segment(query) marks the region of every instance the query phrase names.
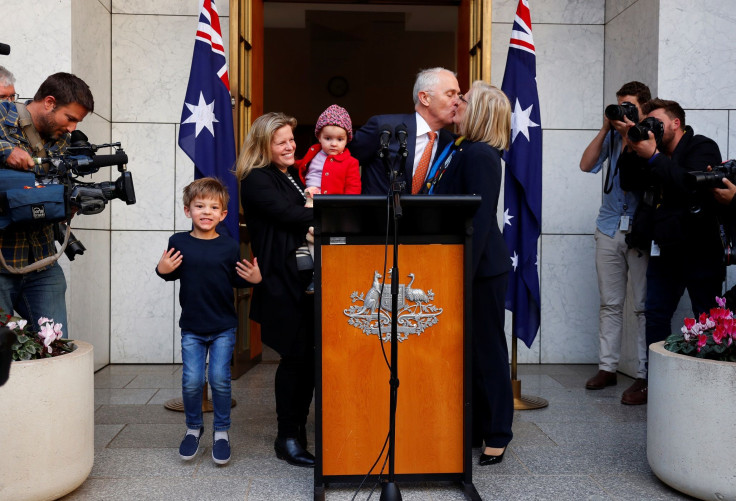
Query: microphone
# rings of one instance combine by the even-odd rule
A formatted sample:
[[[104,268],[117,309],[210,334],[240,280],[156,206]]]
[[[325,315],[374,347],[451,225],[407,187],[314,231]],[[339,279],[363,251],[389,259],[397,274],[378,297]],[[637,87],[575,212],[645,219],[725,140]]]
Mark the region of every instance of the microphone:
[[[385,124],[380,127],[379,137],[380,145],[380,150],[383,151],[388,149],[390,140],[392,135],[393,135],[393,131],[390,125]]]
[[[397,126],[395,131],[396,137],[399,142],[400,147],[400,151],[404,150],[405,151],[407,147],[407,138],[408,134],[407,131],[407,127],[403,122]]]
[[[10,53],[10,45],[4,44],[5,43],[0,43],[0,55],[9,55]]]

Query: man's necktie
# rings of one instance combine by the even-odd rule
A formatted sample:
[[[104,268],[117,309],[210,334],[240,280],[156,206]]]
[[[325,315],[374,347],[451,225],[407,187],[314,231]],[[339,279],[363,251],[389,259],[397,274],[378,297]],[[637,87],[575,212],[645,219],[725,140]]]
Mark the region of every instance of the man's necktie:
[[[434,131],[428,131],[429,140],[424,150],[413,176],[411,193],[416,194],[420,191],[424,182],[431,158],[433,146],[437,135]]]

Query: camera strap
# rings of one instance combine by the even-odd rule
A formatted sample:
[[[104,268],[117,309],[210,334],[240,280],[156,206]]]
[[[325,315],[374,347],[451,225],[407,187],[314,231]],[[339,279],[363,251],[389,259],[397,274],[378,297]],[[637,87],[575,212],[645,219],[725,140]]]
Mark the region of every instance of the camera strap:
[[[25,274],[53,264],[61,257],[69,242],[71,233],[71,229],[69,225],[66,225],[66,230],[63,242],[59,251],[54,255],[47,257],[23,267],[19,268],[8,266],[1,251],[0,253],[0,265],[11,274]]]
[[[614,170],[613,175],[611,174],[613,159],[614,137],[614,133],[613,129],[610,129],[609,144],[609,166],[606,172],[604,183],[604,194],[609,194],[612,190],[614,182],[615,177],[618,172],[618,162],[617,162]]]
[[[25,104],[21,103],[15,103],[19,118],[18,122],[20,126],[30,143],[34,156],[44,158],[47,156],[43,141],[40,136],[33,123],[30,113],[27,109]],[[42,164],[42,167],[47,174],[48,172],[48,168],[46,164]]]

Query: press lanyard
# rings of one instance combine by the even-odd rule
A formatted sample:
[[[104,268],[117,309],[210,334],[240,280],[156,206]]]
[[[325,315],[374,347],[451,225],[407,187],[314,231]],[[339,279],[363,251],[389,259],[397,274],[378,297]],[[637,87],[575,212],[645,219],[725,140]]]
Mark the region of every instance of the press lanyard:
[[[438,157],[429,172],[427,184],[428,193],[432,194],[436,184],[441,178],[444,172],[449,165],[459,145],[463,142],[465,138],[464,136],[460,136],[456,141],[448,144]]]

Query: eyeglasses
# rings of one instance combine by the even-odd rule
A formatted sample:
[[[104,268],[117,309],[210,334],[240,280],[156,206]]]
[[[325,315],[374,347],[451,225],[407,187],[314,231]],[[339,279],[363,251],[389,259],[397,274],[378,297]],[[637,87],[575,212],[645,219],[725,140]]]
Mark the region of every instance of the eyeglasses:
[[[468,102],[465,98],[464,94],[460,93],[459,95],[458,93],[458,97],[463,103],[468,104]]]
[[[14,94],[4,95],[0,95],[0,101],[15,101],[19,98],[19,94],[15,93]]]

